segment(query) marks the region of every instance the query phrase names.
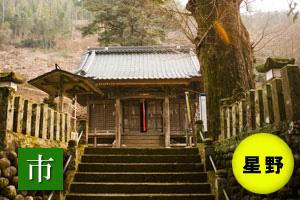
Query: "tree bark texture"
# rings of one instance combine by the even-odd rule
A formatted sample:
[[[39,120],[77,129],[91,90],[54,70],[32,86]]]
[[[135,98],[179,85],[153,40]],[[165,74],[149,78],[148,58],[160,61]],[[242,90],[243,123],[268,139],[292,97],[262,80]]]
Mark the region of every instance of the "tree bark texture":
[[[220,132],[220,107],[219,103],[221,98],[227,98],[241,93],[254,87],[253,63],[252,48],[251,48],[249,35],[241,20],[240,9],[241,0],[188,0],[187,8],[192,14],[198,25],[198,30],[197,37],[195,41],[197,55],[201,65],[201,70],[203,81],[205,91],[207,95],[208,123],[208,128],[210,136],[216,139]]]

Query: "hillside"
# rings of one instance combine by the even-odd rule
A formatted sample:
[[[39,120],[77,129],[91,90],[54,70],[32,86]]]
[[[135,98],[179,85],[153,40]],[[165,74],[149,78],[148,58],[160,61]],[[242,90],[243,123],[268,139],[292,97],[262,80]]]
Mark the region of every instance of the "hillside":
[[[28,48],[20,47],[19,44],[33,37],[30,33],[35,30],[30,31],[25,28],[19,29],[25,32],[20,36],[10,36],[4,35],[9,41],[0,42],[0,67],[0,71],[13,71],[19,74],[28,80],[54,69],[54,65],[58,64],[62,69],[72,71],[78,64],[82,55],[87,48],[99,46],[97,39],[97,35],[91,35],[83,38],[78,28],[87,24],[89,20],[90,16],[84,15],[79,5],[69,12],[73,13],[71,18],[64,16],[65,21],[73,20],[70,31],[66,33],[61,33],[54,25],[54,30],[59,31],[52,34],[56,37],[50,37],[53,42],[54,46],[50,48],[40,48],[42,47]],[[300,20],[293,21],[288,17],[286,12],[279,12],[265,13],[259,12],[257,13],[244,15],[243,20],[250,33],[253,43],[262,40],[255,48],[256,65],[264,62],[265,58],[270,56],[281,57],[294,57],[300,61],[300,38],[299,34],[300,28]],[[168,32],[163,45],[192,45],[179,30],[174,30]],[[32,98],[40,98],[46,96],[34,90],[36,89],[26,84],[19,90],[26,95],[28,89],[38,94],[29,96]],[[49,38],[40,35],[36,37],[48,40]],[[0,40],[3,33],[0,25]],[[74,18],[74,13],[80,16],[81,12],[81,20],[78,16]],[[46,9],[42,4],[39,9]],[[65,0],[56,0],[56,2],[61,1],[66,2]],[[10,21],[11,24],[15,23]]]

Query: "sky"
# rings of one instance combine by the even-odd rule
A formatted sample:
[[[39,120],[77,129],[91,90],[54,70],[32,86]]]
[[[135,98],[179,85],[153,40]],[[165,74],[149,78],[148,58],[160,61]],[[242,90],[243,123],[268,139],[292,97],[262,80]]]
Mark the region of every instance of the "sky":
[[[277,11],[288,10],[289,6],[288,7],[290,0],[257,0],[252,3],[251,4],[251,11]],[[184,4],[185,4],[189,1],[187,0],[179,0]],[[298,9],[300,6],[300,0],[293,0],[298,3]]]

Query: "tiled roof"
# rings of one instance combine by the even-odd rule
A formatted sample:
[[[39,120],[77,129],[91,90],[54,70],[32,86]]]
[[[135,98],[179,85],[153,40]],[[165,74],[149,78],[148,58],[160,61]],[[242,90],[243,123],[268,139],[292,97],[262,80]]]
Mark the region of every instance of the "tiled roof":
[[[200,76],[200,66],[197,57],[191,49],[186,47],[167,47],[150,46],[146,47],[115,47],[93,48],[90,49],[83,55],[81,63],[75,73],[82,76],[100,80],[112,80],[135,79],[187,79]]]

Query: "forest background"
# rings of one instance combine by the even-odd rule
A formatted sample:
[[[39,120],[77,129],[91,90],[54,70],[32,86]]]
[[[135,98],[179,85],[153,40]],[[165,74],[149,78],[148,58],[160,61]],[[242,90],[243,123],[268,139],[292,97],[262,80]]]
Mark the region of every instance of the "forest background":
[[[114,18],[116,13],[120,12],[124,12],[112,1],[111,5],[107,5],[107,14],[104,13],[105,19],[99,16],[99,12],[95,12],[91,9],[93,0],[77,1],[79,0],[0,0],[0,71],[14,71],[28,79],[32,78],[49,71],[54,68],[55,63],[59,64],[62,69],[73,70],[78,64],[82,54],[87,48],[91,47],[113,45],[186,45],[193,46],[182,31],[165,18],[164,14],[158,10],[150,14],[133,12],[134,15],[140,15],[139,19],[146,15],[150,21],[151,27],[145,27],[154,40],[144,40],[147,42],[133,43],[140,38],[126,36],[126,29],[122,30],[122,34],[129,43],[122,43],[119,41],[106,41],[102,31],[100,39],[99,31],[93,29],[90,25],[99,19],[103,21],[117,20],[121,27],[125,24],[124,19],[128,23],[128,18]],[[288,16],[288,11],[279,11],[265,12],[261,11],[251,12],[244,11],[242,15],[243,20],[250,34],[252,43],[255,47],[254,50],[256,61],[255,65],[259,65],[268,57],[293,57],[300,61],[300,21]],[[138,2],[134,5],[120,6],[124,9],[129,9],[134,6],[139,8],[138,1],[127,1],[130,2]],[[181,9],[185,9],[180,0],[177,5]],[[137,31],[139,31],[139,24],[135,23]],[[109,29],[113,31],[121,31],[116,29]]]

